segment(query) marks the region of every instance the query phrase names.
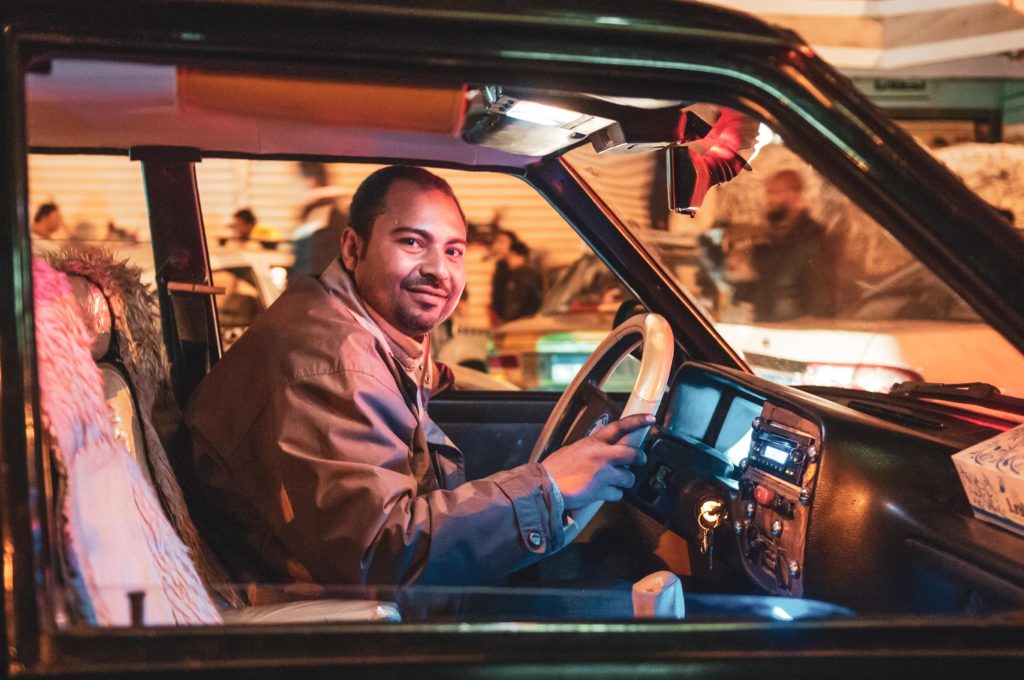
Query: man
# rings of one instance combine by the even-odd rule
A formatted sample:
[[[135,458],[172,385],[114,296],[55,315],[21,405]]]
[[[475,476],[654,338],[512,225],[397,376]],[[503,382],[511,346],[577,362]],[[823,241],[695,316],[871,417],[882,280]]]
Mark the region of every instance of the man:
[[[193,437],[197,474],[215,513],[219,537],[233,542],[235,567],[249,567],[260,580],[352,584],[462,584],[493,580],[557,551],[578,529],[570,515],[598,500],[618,500],[635,479],[626,466],[644,462],[642,451],[618,442],[654,420],[648,416],[628,417],[552,454],[541,464],[529,464],[466,483],[460,454],[426,412],[426,401],[443,377],[429,358],[429,332],[451,313],[463,292],[466,221],[448,184],[424,169],[399,166],[380,169],[365,180],[353,197],[349,225],[341,237],[341,255],[318,277],[299,280],[256,322],[199,386],[185,416]]]
[[[304,203],[302,207],[298,226],[292,234],[294,258],[291,275],[296,278],[310,274],[317,275],[336,257],[338,243],[347,219],[344,213],[338,206],[339,190],[328,182],[327,168],[323,163],[301,162],[299,166]]]
[[[502,323],[534,314],[539,308],[541,303],[542,283],[540,275],[529,263],[530,248],[520,240],[511,244],[505,259],[507,271],[500,303],[500,314]]]
[[[45,239],[59,238],[64,237],[64,223],[58,206],[52,202],[48,202],[40,205],[35,213],[31,229],[33,236]]]
[[[491,302],[489,310],[490,321],[492,326],[497,326],[507,320],[504,315],[504,304],[506,297],[506,290],[509,274],[508,258],[512,245],[520,241],[514,232],[498,228],[490,245],[489,259],[493,259],[495,263],[491,278]]]
[[[831,274],[824,265],[830,258],[825,251],[826,240],[824,227],[810,217],[806,209],[803,178],[796,170],[784,169],[770,176],[765,182],[765,200],[767,224],[766,241],[753,246],[751,261],[756,279],[753,285],[755,320],[770,322],[787,320],[802,316],[829,316],[835,313],[835,285]]]
[[[255,215],[251,209],[243,208],[235,212],[232,217],[231,230],[234,238],[240,242],[247,242],[251,237],[252,233],[256,226],[257,220]]]

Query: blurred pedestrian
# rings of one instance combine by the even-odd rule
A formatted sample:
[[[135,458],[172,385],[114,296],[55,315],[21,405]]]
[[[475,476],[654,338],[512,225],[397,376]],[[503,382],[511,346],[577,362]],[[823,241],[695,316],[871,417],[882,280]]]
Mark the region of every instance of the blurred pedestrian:
[[[497,229],[491,242],[489,258],[494,260],[494,268],[491,279],[491,299],[489,311],[492,326],[496,326],[503,322],[502,307],[506,298],[505,288],[506,289],[509,272],[509,265],[507,259],[513,245],[520,241],[514,232],[502,229]]]
[[[33,235],[40,238],[47,239],[56,239],[67,238],[67,235],[62,215],[57,205],[53,202],[47,202],[40,205],[36,211],[31,229]]]
[[[505,260],[507,268],[500,296],[497,300],[495,311],[502,323],[534,314],[540,307],[542,295],[542,283],[540,275],[529,263],[530,249],[525,243],[518,240],[511,244]]]
[[[318,275],[336,259],[342,232],[349,220],[337,202],[340,190],[329,185],[326,166],[322,163],[300,162],[299,169],[305,194],[299,225],[292,235],[295,259],[290,278],[296,280],[305,275]]]
[[[804,316],[832,316],[835,312],[835,284],[831,270],[828,246],[824,227],[812,218],[807,211],[804,195],[804,179],[796,170],[786,169],[775,173],[765,181],[766,241],[753,246],[751,260],[755,275],[754,298],[755,321],[782,321]]]
[[[251,209],[247,208],[243,208],[236,211],[233,215],[231,225],[231,230],[234,238],[241,242],[245,242],[249,240],[256,226],[257,218]]]

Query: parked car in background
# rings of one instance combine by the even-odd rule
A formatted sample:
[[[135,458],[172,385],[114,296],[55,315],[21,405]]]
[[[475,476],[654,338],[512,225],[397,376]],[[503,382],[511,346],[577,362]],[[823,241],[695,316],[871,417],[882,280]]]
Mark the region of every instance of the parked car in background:
[[[1024,375],[1006,368],[1015,364],[1017,351],[958,296],[919,263],[913,263],[864,288],[859,296],[829,318],[806,317],[784,322],[715,322],[715,327],[757,375],[785,384],[841,387],[883,392],[902,382],[989,383],[1007,394],[1024,395]],[[612,328],[621,302],[633,296],[597,257],[590,255],[580,258],[550,289],[538,314],[502,325],[495,330],[493,355],[489,358],[490,371],[526,389],[561,390],[569,385],[587,358]],[[608,383],[611,389],[628,390],[636,376],[637,360],[627,357]]]
[[[917,262],[883,279],[831,319],[802,319],[797,321],[757,325],[728,323],[717,324],[718,331],[734,346],[741,350],[748,364],[758,374],[785,384],[808,384],[885,391],[902,382],[962,383],[969,381],[989,383],[1009,395],[1024,394],[1024,383],[1016,372],[1005,370],[1014,363],[1016,350],[946,286]]]
[[[487,363],[491,374],[499,376],[525,389],[564,390],[572,381],[587,359],[613,328],[615,315],[621,304],[631,296],[621,282],[595,255],[585,255],[564,270],[545,295],[540,309],[536,314],[503,324],[494,330],[493,349]],[[628,357],[609,379],[608,390],[627,391],[632,388],[638,366],[636,358]]]
[[[284,290],[288,282],[288,271],[294,261],[291,253],[269,250],[254,250],[242,248],[222,247],[211,251],[210,257],[213,285],[222,288],[225,292],[217,294],[216,298],[222,341],[226,351],[251,324]]]

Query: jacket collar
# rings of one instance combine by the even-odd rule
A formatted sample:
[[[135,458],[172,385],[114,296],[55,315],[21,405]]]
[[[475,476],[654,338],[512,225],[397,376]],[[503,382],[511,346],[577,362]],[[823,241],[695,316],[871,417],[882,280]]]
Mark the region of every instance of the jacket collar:
[[[389,349],[392,359],[412,380],[415,385],[431,387],[433,380],[433,363],[430,359],[429,350],[429,334],[420,340],[407,336],[396,329],[379,314],[367,305],[359,294],[352,278],[348,271],[344,269],[339,258],[334,260],[321,275],[319,279],[321,284],[331,296],[339,300],[349,311],[358,323],[370,332],[385,346]]]

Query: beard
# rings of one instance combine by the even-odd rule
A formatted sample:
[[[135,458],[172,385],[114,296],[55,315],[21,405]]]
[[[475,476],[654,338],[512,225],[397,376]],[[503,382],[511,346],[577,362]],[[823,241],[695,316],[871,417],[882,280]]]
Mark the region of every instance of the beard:
[[[395,315],[402,327],[408,331],[413,331],[418,335],[425,335],[447,319],[453,312],[458,300],[458,296],[450,285],[442,284],[435,280],[417,275],[413,275],[402,281],[402,288],[407,290],[418,288],[432,288],[439,294],[444,296],[444,303],[424,308],[418,305],[412,306],[397,305],[395,309]]]
[[[395,311],[398,323],[398,327],[412,337],[417,337],[428,334],[445,320],[449,314],[441,310],[432,310],[422,311],[399,307]]]

